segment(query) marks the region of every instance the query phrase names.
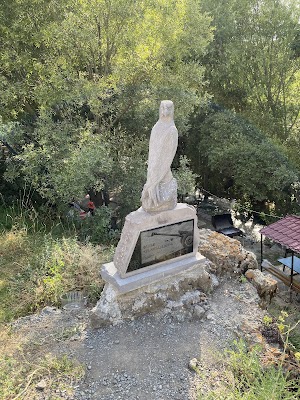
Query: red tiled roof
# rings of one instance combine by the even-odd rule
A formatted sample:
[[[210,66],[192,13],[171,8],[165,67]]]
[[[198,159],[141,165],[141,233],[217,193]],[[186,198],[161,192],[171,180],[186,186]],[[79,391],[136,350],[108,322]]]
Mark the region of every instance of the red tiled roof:
[[[260,232],[263,235],[288,248],[295,252],[300,253],[300,216],[293,215],[289,215],[284,218],[261,229]]]

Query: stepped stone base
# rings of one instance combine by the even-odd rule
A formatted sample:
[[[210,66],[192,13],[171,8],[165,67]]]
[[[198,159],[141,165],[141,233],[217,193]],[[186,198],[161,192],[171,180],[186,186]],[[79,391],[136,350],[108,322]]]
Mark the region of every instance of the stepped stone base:
[[[106,283],[100,299],[97,304],[91,312],[91,322],[93,327],[97,327],[107,324],[114,324],[126,319],[131,319],[147,313],[165,309],[176,309],[194,307],[201,302],[202,294],[211,291],[214,282],[208,271],[209,266],[207,260],[198,252],[199,232],[197,225],[197,215],[194,207],[179,203],[174,209],[155,213],[147,213],[141,208],[128,215],[112,262],[102,265],[101,274]],[[196,312],[198,316],[203,312],[198,308]]]
[[[110,283],[116,288],[119,293],[124,293],[138,289],[144,286],[146,286],[161,280],[167,277],[172,276],[191,268],[196,264],[201,266],[205,261],[207,259],[198,253],[195,255],[188,258],[177,260],[173,259],[168,263],[158,266],[154,269],[143,271],[138,274],[132,275],[125,278],[121,277],[113,262],[104,264],[101,271],[101,276],[106,282]]]

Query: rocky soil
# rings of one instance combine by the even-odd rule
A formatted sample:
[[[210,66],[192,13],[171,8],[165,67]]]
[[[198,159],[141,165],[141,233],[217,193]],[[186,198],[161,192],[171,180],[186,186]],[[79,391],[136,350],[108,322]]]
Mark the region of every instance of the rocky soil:
[[[66,399],[137,400],[196,399],[198,390],[206,391],[209,387],[218,385],[219,380],[217,371],[221,366],[221,351],[231,345],[234,339],[244,337],[255,342],[257,329],[261,322],[265,312],[258,307],[259,298],[253,286],[249,282],[241,283],[238,278],[224,277],[217,288],[207,301],[202,319],[192,320],[184,320],[179,310],[171,316],[162,312],[112,326],[94,330],[89,327],[88,310],[58,310],[51,308],[44,309],[41,314],[20,319],[13,325],[20,335],[27,336],[28,346],[39,344],[39,351],[50,352],[56,354],[66,354],[73,359],[76,359],[85,366],[85,376],[81,383],[73,386],[73,395],[69,395],[66,390],[55,394],[56,398]],[[45,399],[52,399],[51,387],[46,386],[36,398]],[[200,374],[196,374],[189,366],[190,361],[195,358]]]
[[[46,307],[41,313],[19,319],[12,326],[13,332],[22,338],[27,356],[33,360],[43,354],[66,355],[82,364],[85,370],[84,378],[79,382],[68,383],[68,387],[63,390],[53,388],[50,381],[44,380],[42,386],[36,390],[36,399],[103,400],[174,400],[196,400],[198,395],[218,386],[221,381],[223,365],[222,360],[222,351],[231,346],[234,339],[244,338],[251,343],[257,342],[261,336],[259,332],[263,318],[266,312],[259,307],[260,299],[253,285],[241,277],[246,260],[248,266],[254,263],[248,252],[241,248],[237,241],[225,243],[227,239],[213,235],[210,243],[213,247],[207,246],[206,237],[211,234],[205,228],[203,232],[202,251],[213,257],[212,265],[218,277],[218,285],[195,310],[192,315],[182,311],[180,305],[170,313],[162,310],[153,314],[93,330],[90,324],[90,309],[63,310]],[[247,250],[256,252],[261,246],[250,239]],[[267,250],[275,254],[279,249]],[[286,294],[286,288],[282,288],[280,293]],[[197,366],[197,374],[191,366]]]

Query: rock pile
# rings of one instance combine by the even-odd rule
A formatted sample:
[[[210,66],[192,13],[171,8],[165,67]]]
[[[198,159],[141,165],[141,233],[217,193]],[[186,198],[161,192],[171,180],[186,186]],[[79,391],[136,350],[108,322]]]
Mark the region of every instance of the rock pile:
[[[91,312],[91,323],[94,328],[109,324],[115,324],[125,320],[129,320],[149,313],[160,312],[174,315],[180,320],[195,318],[199,319],[203,317],[207,310],[206,293],[211,293],[218,284],[218,277],[227,274],[231,276],[236,273],[241,275],[248,269],[257,269],[258,265],[254,254],[244,249],[239,241],[207,229],[200,229],[200,238],[199,252],[207,258],[205,264],[196,264],[191,268],[173,276],[165,277],[158,281],[121,295],[111,284],[106,284],[100,299],[98,303]]]
[[[120,293],[110,284],[106,284],[100,299],[97,304],[91,312],[91,323],[94,328],[109,324],[115,324],[125,320],[129,320],[150,313],[158,312],[164,310],[164,314],[176,314],[177,318],[181,320],[194,317],[198,319],[202,317],[206,310],[207,302],[207,298],[206,293],[212,292],[213,287],[218,284],[216,278],[207,272],[208,265],[197,265],[173,277],[167,277],[151,284],[137,289],[124,294]]]

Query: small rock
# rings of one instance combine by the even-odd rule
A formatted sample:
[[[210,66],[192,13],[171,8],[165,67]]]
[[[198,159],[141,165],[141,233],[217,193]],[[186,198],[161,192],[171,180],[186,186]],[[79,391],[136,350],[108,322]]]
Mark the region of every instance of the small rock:
[[[76,334],[70,338],[70,341],[76,341],[80,340],[81,336],[80,338],[80,335]]]
[[[40,313],[40,315],[47,315],[55,313],[60,313],[61,311],[62,310],[57,310],[57,308],[55,307],[45,306],[47,307],[44,307]]]
[[[213,288],[215,288],[219,286],[219,281],[216,275],[212,274],[211,275],[211,279]]]
[[[194,309],[194,315],[198,318],[202,318],[206,311],[204,308],[198,305],[196,305]]]
[[[190,370],[195,371],[196,371],[198,366],[198,362],[197,358],[194,358],[189,361],[189,365],[188,366]]]
[[[36,384],[36,389],[40,391],[42,391],[47,387],[47,383],[46,380],[42,379],[41,381]]]

